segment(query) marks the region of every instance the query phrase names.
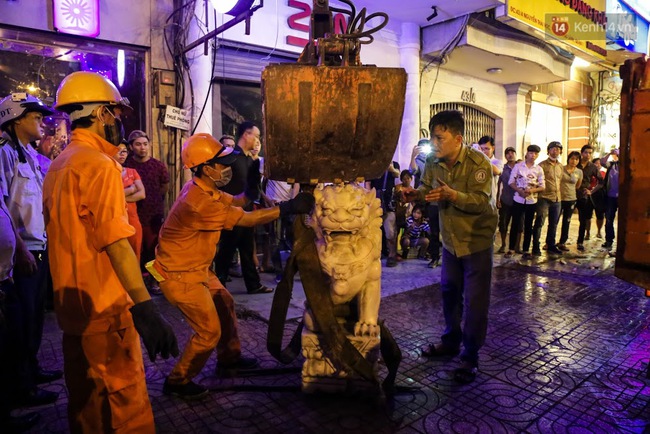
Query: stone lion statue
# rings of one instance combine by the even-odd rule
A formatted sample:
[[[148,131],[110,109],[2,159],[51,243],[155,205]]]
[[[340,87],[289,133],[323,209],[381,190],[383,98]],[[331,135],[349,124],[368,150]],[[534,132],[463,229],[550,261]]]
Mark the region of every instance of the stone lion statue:
[[[358,297],[358,320],[354,327],[354,336],[379,336],[378,315],[381,293],[381,236],[382,210],[374,189],[370,190],[351,184],[336,184],[314,190],[316,204],[312,224],[317,236],[316,244],[323,271],[330,277],[330,285],[332,300],[335,305],[349,302]]]

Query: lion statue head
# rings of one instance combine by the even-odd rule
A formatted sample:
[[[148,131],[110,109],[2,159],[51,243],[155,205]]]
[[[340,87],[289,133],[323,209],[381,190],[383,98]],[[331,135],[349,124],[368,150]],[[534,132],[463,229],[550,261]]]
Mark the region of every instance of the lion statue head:
[[[374,279],[380,269],[381,239],[382,209],[374,189],[369,190],[352,184],[338,184],[323,187],[314,191],[316,205],[312,223],[317,234],[317,246],[323,270],[330,276],[332,293],[335,303],[348,301],[356,295],[370,276]]]

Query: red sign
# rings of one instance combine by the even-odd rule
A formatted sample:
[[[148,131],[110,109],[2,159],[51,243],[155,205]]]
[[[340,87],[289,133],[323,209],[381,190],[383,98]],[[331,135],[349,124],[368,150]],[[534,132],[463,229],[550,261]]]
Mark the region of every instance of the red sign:
[[[292,8],[299,9],[299,11],[289,16],[287,21],[290,29],[305,33],[305,37],[301,37],[289,35],[286,38],[286,44],[296,46],[303,47],[309,43],[309,22],[311,14],[311,6],[303,1],[295,0],[288,0],[288,6]],[[334,33],[341,34],[344,32],[347,27],[347,21],[345,15],[338,13],[333,16]],[[299,22],[299,20],[304,20],[303,22]]]

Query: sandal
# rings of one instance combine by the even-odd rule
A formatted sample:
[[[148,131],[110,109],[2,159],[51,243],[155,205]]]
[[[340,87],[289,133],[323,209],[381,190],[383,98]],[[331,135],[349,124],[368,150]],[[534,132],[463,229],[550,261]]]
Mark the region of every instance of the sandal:
[[[261,285],[260,287],[252,291],[248,291],[248,294],[261,294],[272,293],[274,290],[274,288],[271,288],[264,285]]]
[[[454,380],[461,384],[469,384],[473,382],[476,378],[478,371],[478,367],[468,362],[463,362],[460,368],[454,369]]]
[[[453,348],[449,347],[444,344],[440,343],[441,344],[429,344],[426,348],[422,350],[422,356],[428,358],[443,357],[454,356],[458,355],[460,351],[459,348]]]

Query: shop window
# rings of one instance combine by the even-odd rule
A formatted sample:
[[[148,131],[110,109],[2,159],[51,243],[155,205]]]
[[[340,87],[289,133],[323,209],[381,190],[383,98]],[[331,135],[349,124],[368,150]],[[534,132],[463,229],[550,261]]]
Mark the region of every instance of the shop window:
[[[145,91],[146,87],[145,64],[145,51],[136,48],[120,46],[95,40],[36,31],[31,32],[13,30],[0,27],[0,98],[14,92],[26,92],[39,98],[49,105],[54,103],[57,88],[65,76],[76,71],[91,71],[100,73],[116,84],[122,96],[130,100],[134,113],[123,119],[126,132],[136,129],[146,129],[147,125]],[[118,83],[118,49],[124,50],[124,80],[122,84]]]
[[[238,82],[227,81],[219,84],[221,100],[221,122],[223,134],[235,135],[239,123],[247,120],[256,124],[261,131],[263,124],[261,88],[259,84],[238,83]]]
[[[547,158],[546,145],[552,141],[559,141],[566,144],[566,140],[564,140],[565,123],[564,118],[564,109],[555,106],[534,101],[532,101],[528,119],[525,137],[525,143],[536,144],[542,149],[537,161],[542,161]]]
[[[464,139],[466,144],[477,143],[481,137],[487,135],[495,137],[495,119],[486,113],[477,108],[463,104],[450,102],[451,103],[441,103],[431,105],[431,117],[440,111],[451,110],[461,111],[465,119],[465,132]]]

